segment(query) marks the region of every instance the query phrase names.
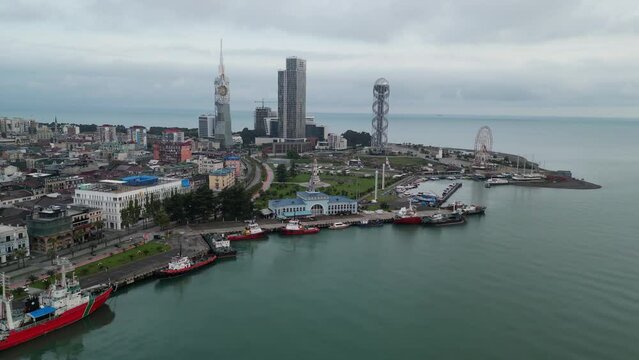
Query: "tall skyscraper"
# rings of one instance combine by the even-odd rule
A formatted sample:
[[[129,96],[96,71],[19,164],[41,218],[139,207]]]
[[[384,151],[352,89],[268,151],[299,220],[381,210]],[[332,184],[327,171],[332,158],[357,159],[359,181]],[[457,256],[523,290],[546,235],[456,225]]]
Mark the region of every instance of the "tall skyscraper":
[[[223,65],[222,39],[220,42],[220,62],[218,72],[218,76],[214,81],[215,91],[216,118],[215,125],[214,138],[220,141],[222,146],[228,148],[232,147],[234,143],[232,137],[230,106],[230,94],[229,81],[225,74],[224,63]]]
[[[215,128],[215,114],[203,114],[198,117],[198,136],[201,138],[206,138],[213,137]]]
[[[295,57],[290,57],[286,59],[286,70],[278,70],[278,105],[279,127],[279,136],[285,138],[306,138],[306,61]]]

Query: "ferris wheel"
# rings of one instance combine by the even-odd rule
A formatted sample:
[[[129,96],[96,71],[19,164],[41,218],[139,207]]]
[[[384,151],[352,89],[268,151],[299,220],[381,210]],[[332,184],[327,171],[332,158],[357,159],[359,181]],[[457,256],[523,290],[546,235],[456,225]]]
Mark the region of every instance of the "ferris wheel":
[[[476,136],[474,149],[475,153],[475,165],[484,167],[486,166],[491,155],[493,144],[493,138],[491,130],[488,126],[482,126],[479,130]]]

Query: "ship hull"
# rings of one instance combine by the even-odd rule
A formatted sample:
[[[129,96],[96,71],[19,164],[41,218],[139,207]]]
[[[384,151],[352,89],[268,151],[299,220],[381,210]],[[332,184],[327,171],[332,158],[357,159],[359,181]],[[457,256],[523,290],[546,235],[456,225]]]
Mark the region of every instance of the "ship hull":
[[[279,232],[283,235],[306,235],[318,233],[321,230],[318,228],[306,228],[308,229],[291,230],[283,229]]]
[[[184,269],[174,270],[165,269],[157,271],[157,276],[161,278],[167,278],[179,276],[187,273],[195,271],[213,263],[217,258],[217,256],[212,256],[196,263],[189,267]]]
[[[0,351],[13,347],[54,331],[61,328],[74,323],[91,314],[101,307],[108,299],[113,290],[111,286],[105,291],[85,304],[80,305],[63,313],[62,315],[27,329],[21,330],[20,329],[11,331],[7,339],[0,341]]]
[[[396,224],[404,225],[408,225],[421,224],[423,220],[419,217],[414,216],[416,217],[410,217],[398,218],[394,219],[393,223]]]
[[[226,239],[230,241],[238,241],[255,240],[264,239],[266,236],[266,232],[262,231],[262,232],[254,234],[242,235],[228,235]]]

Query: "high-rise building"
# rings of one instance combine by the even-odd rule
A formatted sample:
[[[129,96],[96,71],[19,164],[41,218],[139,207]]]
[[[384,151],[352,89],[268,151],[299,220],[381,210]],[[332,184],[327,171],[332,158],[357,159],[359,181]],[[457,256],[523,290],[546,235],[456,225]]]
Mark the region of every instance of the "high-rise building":
[[[214,81],[215,91],[216,119],[215,123],[214,138],[220,142],[222,146],[228,148],[233,146],[232,130],[231,126],[230,101],[230,94],[229,81],[226,75],[223,62],[222,41],[220,41],[220,62],[218,72],[218,76]]]
[[[215,129],[215,114],[201,114],[198,119],[198,136],[201,138],[206,138],[213,137]]]
[[[147,131],[145,127],[143,126],[136,125],[134,126],[133,126],[128,129],[129,141],[134,143],[140,147],[146,148],[147,144]]]
[[[105,124],[105,125],[100,126],[98,129],[98,137],[100,142],[103,143],[114,143],[118,141],[117,139],[116,128],[115,126]]]
[[[169,129],[164,129],[162,135],[162,139],[164,142],[168,142],[183,143],[185,138],[184,137],[184,132],[176,128],[171,128]]]
[[[307,138],[317,138],[317,140],[322,141],[326,141],[326,128],[324,125],[320,125],[315,123],[315,118],[312,116],[308,116],[305,121],[306,135]]]
[[[265,136],[267,133],[266,123],[265,119],[274,115],[273,110],[269,107],[263,105],[255,108],[254,127],[256,137],[257,136]]]
[[[290,57],[286,59],[286,70],[278,70],[278,106],[279,128],[279,136],[285,138],[306,138],[306,61],[295,57]]]

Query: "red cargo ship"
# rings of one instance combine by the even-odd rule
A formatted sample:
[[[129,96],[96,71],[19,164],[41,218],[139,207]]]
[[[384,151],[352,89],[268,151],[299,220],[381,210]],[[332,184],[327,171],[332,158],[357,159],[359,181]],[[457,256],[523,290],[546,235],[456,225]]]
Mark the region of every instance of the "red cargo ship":
[[[417,216],[412,205],[412,202],[409,201],[409,207],[407,208],[402,207],[397,213],[397,215],[392,222],[395,224],[421,224],[423,219],[419,216]]]
[[[86,289],[81,289],[74,273],[71,279],[66,279],[68,261],[62,258],[60,264],[62,266],[61,279],[51,286],[37,297],[33,296],[27,299],[24,310],[17,318],[11,307],[12,296],[7,296],[5,288],[8,286],[5,275],[1,273],[3,289],[0,310],[0,351],[13,347],[71,324],[93,313],[105,303],[113,291],[113,287],[107,284],[94,286]]]
[[[230,241],[252,240],[261,239],[266,237],[266,233],[258,224],[254,222],[250,222],[242,232],[242,233],[234,235],[228,235],[226,239]]]
[[[283,235],[299,235],[314,234],[319,232],[321,230],[317,227],[310,227],[304,226],[300,224],[299,220],[290,220],[288,224],[283,228],[280,229],[280,233]]]

